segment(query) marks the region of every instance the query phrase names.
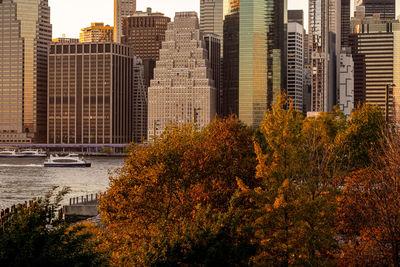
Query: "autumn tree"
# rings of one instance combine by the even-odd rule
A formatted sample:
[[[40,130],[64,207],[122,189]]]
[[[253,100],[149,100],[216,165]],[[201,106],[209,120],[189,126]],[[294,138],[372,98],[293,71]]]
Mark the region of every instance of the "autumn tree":
[[[364,169],[356,171],[346,177],[338,215],[339,220],[338,228],[343,245],[343,251],[340,257],[340,264],[348,265],[379,266],[400,266],[400,153],[400,136],[398,132],[393,132],[382,139],[377,149],[378,153],[371,154],[371,165]]]
[[[286,111],[283,107],[287,104],[282,96],[272,110],[267,112],[265,120],[261,126],[261,131],[264,135],[266,146],[264,150],[256,143],[256,149],[258,161],[257,172],[257,177],[261,185],[252,190],[241,183],[241,191],[234,203],[247,211],[247,218],[252,224],[260,247],[252,261],[255,265],[262,266],[315,265],[327,266],[333,264],[333,252],[338,247],[335,238],[334,217],[336,210],[336,191],[331,180],[335,174],[335,169],[332,165],[333,153],[331,145],[335,137],[338,126],[336,121],[340,121],[337,117],[324,115],[319,118],[306,119],[290,105]]]
[[[154,144],[133,147],[125,165],[111,181],[110,188],[102,199],[100,208],[106,227],[106,237],[111,248],[105,248],[113,252],[113,259],[115,264],[129,264],[146,265],[143,260],[147,257],[148,253],[158,254],[159,247],[152,250],[147,244],[152,244],[154,239],[169,240],[174,232],[182,232],[190,223],[195,221],[198,206],[206,207],[215,213],[229,211],[231,197],[238,188],[237,177],[251,188],[255,185],[255,169],[257,164],[252,140],[253,131],[232,117],[224,120],[217,120],[209,125],[206,129],[199,131],[190,125],[179,127],[170,127]]]

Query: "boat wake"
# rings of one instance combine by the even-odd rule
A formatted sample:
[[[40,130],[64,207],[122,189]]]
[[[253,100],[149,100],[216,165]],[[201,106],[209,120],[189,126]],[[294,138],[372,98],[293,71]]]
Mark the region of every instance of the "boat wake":
[[[43,163],[42,165],[38,164],[28,164],[24,165],[10,164],[0,164],[0,168],[3,167],[19,167],[34,168],[39,168],[43,167]]]

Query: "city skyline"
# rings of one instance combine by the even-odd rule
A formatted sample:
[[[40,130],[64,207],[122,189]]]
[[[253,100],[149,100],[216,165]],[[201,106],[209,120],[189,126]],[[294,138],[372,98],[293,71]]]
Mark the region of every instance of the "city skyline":
[[[64,33],[66,37],[73,38],[79,38],[80,30],[93,22],[103,22],[107,25],[113,25],[114,17],[114,0],[87,0],[83,1],[75,0],[64,1],[60,0],[49,0],[49,4],[51,9],[51,22],[53,26],[53,38],[61,37]],[[161,12],[172,19],[177,11],[196,11],[200,15],[200,0],[174,0],[166,2],[165,0],[137,0],[137,10],[141,11],[145,11],[147,7],[151,7],[154,12]],[[307,26],[308,18],[308,0],[288,0],[289,9],[303,9],[305,13],[305,20]],[[75,14],[75,17],[80,19],[70,20],[70,14]],[[76,6],[82,7],[77,10]]]

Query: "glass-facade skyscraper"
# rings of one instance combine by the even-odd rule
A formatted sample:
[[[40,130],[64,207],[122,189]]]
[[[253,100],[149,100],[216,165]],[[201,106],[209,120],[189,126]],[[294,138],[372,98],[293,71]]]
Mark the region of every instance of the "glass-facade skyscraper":
[[[287,11],[287,0],[242,0],[240,4],[240,43],[239,48],[240,52],[239,61],[239,117],[242,121],[250,126],[258,127],[263,120],[265,111],[270,108],[277,96],[285,89],[286,57],[286,41]]]
[[[18,143],[41,142],[46,141],[47,85],[47,45],[51,43],[52,29],[50,22],[50,9],[48,5],[48,0],[0,0],[0,143]]]

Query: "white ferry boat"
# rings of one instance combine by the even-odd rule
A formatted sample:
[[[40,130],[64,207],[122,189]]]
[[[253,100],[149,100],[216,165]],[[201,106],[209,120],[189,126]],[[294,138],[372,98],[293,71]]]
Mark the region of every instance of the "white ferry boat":
[[[91,167],[91,163],[86,162],[83,158],[79,158],[79,156],[75,154],[70,154],[67,156],[50,155],[49,159],[44,163],[44,167],[65,167],[80,168]]]
[[[0,158],[7,158],[20,157],[17,153],[16,151],[12,150],[2,150],[4,151],[0,151]]]
[[[39,158],[42,158],[47,157],[47,153],[40,150],[23,150],[18,152],[17,151],[17,155],[19,155],[19,157]]]

